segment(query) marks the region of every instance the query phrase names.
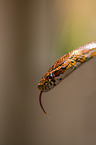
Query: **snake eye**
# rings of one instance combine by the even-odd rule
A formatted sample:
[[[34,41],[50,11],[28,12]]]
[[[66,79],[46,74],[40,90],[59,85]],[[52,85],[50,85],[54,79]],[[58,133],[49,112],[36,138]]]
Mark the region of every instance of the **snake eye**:
[[[52,79],[53,75],[51,74],[50,73],[47,77],[47,79]]]
[[[49,76],[49,79],[53,79],[51,78],[53,77],[51,73]]]

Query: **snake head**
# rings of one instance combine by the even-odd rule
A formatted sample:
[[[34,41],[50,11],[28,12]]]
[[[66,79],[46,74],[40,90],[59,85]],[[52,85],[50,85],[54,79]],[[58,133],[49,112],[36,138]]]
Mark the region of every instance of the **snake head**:
[[[44,74],[39,84],[38,85],[38,89],[41,91],[46,92],[50,90],[54,85],[55,87],[55,79],[54,75],[50,72],[46,72],[48,73]]]

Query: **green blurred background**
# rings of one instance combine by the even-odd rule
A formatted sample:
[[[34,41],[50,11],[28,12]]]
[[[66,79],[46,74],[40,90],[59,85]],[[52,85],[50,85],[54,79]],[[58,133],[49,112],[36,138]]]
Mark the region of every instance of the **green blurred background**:
[[[40,108],[38,98],[40,93],[37,86],[42,76],[49,68],[54,62],[66,53],[80,46],[91,42],[96,40],[96,0],[42,0],[34,1],[36,0],[28,1],[13,1],[1,0],[0,9],[0,53],[0,145],[66,145],[96,145],[96,58],[89,61],[82,66],[73,73],[60,84],[52,90],[47,93],[43,93],[42,100],[43,104],[47,112],[50,117],[45,116]]]

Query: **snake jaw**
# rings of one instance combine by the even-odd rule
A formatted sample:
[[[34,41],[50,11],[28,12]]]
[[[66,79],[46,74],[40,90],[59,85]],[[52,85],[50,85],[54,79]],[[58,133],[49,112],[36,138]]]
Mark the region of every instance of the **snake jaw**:
[[[41,98],[43,91],[41,91],[39,96],[39,100],[40,106],[44,113],[47,115],[47,114],[42,104]]]

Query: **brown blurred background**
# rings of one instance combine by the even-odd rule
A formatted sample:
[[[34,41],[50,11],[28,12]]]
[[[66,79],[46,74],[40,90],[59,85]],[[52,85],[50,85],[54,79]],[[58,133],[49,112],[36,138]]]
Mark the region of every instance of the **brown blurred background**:
[[[96,0],[55,0],[21,1],[1,0],[0,9],[0,145],[66,145],[96,145],[96,58],[89,61],[82,66],[73,73],[67,78],[59,85],[55,88],[47,93],[44,93],[42,98],[43,104],[47,112],[50,117],[45,116],[42,111],[39,105],[38,98],[40,92],[37,88],[37,85],[40,80],[42,76],[56,60],[69,51],[78,47],[82,45],[96,40]]]

